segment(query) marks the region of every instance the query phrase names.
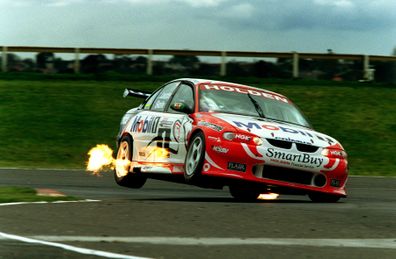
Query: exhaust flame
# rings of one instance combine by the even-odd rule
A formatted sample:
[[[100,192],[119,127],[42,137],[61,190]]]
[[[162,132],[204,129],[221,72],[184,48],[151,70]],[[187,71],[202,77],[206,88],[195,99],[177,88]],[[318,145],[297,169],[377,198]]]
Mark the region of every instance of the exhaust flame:
[[[115,161],[115,166],[118,176],[126,176],[128,174],[131,163],[131,161],[127,160],[118,159],[116,160]]]
[[[100,144],[88,151],[89,158],[86,170],[98,175],[102,171],[109,170],[114,170],[115,167],[119,176],[123,176],[128,174],[129,169],[131,161],[127,160],[117,159],[113,158],[113,150],[108,146],[104,144]]]
[[[257,199],[262,200],[274,200],[278,198],[279,194],[275,193],[263,193],[262,195],[261,193]]]

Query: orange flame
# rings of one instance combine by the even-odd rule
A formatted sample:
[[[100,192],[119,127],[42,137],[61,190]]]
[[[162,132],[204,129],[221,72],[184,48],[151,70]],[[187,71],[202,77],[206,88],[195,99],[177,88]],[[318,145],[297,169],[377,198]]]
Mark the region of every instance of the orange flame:
[[[275,193],[262,193],[264,194],[260,194],[258,198],[260,200],[274,200],[278,198],[279,194]]]
[[[130,166],[131,166],[131,161],[127,160],[117,159],[114,161],[115,167],[117,171],[118,176],[126,176],[128,174]]]
[[[113,158],[113,150],[108,146],[104,144],[99,144],[88,152],[89,158],[86,170],[94,173],[92,174],[100,174],[101,171],[105,171],[110,169],[113,170],[116,168],[119,175],[125,175],[128,173],[131,162],[128,160],[117,159]]]

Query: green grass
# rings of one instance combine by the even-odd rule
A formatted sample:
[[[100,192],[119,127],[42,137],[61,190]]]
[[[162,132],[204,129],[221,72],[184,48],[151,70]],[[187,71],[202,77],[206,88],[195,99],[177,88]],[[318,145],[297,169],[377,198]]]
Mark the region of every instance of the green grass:
[[[123,88],[130,87],[152,90],[160,86],[163,82],[85,80],[85,79],[66,80],[61,78],[41,79],[34,80],[18,79],[0,79],[0,167],[45,167],[84,168],[88,150],[97,144],[107,144],[114,147],[120,119],[124,112],[138,104],[142,100],[134,98],[122,98]],[[331,135],[343,144],[349,155],[351,173],[362,175],[396,175],[396,164],[394,160],[396,152],[396,89],[387,85],[347,83],[341,83],[294,81],[267,81],[260,79],[248,79],[249,84],[282,93],[289,97],[304,111],[316,130]],[[239,78],[234,82],[244,83]]]
[[[31,188],[25,187],[0,187],[0,203],[23,202],[27,202],[48,201],[46,202],[58,201],[63,200],[61,201],[77,200],[76,198],[68,196],[62,197],[37,196],[36,190]]]

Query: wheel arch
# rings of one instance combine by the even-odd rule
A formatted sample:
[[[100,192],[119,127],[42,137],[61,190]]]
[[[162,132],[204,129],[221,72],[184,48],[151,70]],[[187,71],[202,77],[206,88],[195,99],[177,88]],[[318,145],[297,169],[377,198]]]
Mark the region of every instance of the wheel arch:
[[[207,140],[206,137],[205,131],[200,128],[199,129],[198,127],[194,129],[189,133],[188,138],[188,145],[190,141],[196,134],[198,134],[200,132],[203,134],[205,139],[204,138],[205,142]]]
[[[126,136],[129,136],[130,137],[132,142],[134,141],[133,137],[129,132],[125,132],[120,135],[119,136],[117,140],[117,147],[118,147],[120,143],[122,138]]]

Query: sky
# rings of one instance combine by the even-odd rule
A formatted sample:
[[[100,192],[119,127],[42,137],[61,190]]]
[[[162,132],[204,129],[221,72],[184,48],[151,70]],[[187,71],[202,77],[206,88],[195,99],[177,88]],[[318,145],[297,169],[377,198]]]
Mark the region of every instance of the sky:
[[[208,0],[0,0],[0,46],[90,47],[105,48],[134,48],[214,50],[296,52],[312,52],[323,53],[330,49],[337,53],[380,55],[391,55],[396,45],[396,0]]]

